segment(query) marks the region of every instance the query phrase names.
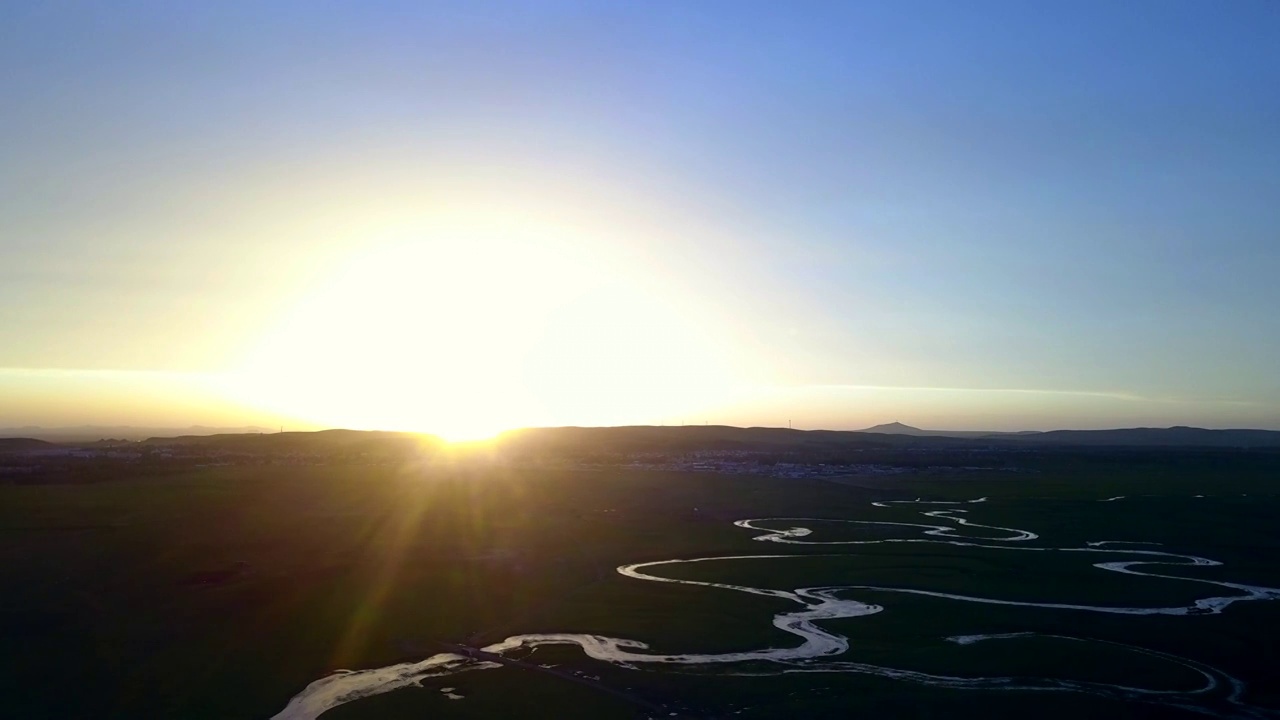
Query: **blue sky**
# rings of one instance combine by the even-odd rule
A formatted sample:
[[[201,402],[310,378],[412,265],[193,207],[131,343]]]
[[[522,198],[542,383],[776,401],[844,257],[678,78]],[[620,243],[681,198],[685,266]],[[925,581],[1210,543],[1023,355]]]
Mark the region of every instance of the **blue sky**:
[[[1280,3],[1236,2],[446,3],[5,3],[0,19],[0,339],[0,392],[21,399],[0,410],[0,424],[239,420],[280,415],[344,425],[344,412],[366,425],[439,423],[381,405],[323,413],[236,394],[233,402],[120,403],[119,376],[140,387],[174,373],[216,378],[246,366],[334,286],[334,278],[395,239],[437,249],[433,216],[461,212],[444,244],[506,232],[479,261],[436,250],[401,256],[473,281],[447,296],[397,295],[398,327],[476,306],[466,297],[516,245],[547,259],[522,261],[533,279],[551,265],[576,267],[582,291],[632,309],[632,295],[676,309],[627,311],[640,343],[609,345],[670,369],[680,357],[738,388],[732,397],[691,407],[559,402],[557,414],[513,413],[511,422],[647,422],[684,416],[721,422],[853,427],[896,419],[928,426],[1071,427],[1175,423],[1280,427],[1280,84]],[[543,360],[484,366],[497,375],[569,355],[580,367],[627,368],[595,380],[596,396],[700,383],[704,375],[645,375],[643,362],[623,363],[598,346],[601,319],[548,304],[534,320],[562,329]],[[367,331],[368,366],[348,361],[316,372],[337,385],[384,374],[378,357],[410,351]],[[507,352],[460,335],[423,339],[433,355]],[[531,392],[542,408],[570,379],[545,380]],[[291,362],[326,347],[314,338],[296,340]],[[77,411],[67,396],[93,398]],[[520,297],[542,292],[531,279]]]

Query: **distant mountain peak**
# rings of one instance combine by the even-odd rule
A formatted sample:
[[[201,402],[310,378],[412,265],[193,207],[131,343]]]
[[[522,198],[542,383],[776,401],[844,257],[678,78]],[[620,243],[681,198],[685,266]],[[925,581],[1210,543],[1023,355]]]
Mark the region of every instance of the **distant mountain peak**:
[[[860,432],[868,432],[892,434],[907,434],[924,432],[921,429],[896,421],[890,423],[882,424],[867,428]]]

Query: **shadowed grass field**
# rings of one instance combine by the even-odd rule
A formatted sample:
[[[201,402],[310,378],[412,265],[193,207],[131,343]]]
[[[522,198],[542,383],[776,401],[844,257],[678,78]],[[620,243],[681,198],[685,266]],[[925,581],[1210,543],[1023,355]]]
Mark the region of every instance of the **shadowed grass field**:
[[[1089,563],[1133,558],[1122,552],[1082,556],[923,544],[792,546],[752,541],[759,532],[733,526],[738,518],[785,516],[948,524],[910,505],[870,506],[872,501],[895,498],[966,499],[989,495],[988,503],[965,506],[969,521],[1039,533],[1038,547],[1076,547],[1095,540],[1140,540],[1224,562],[1224,567],[1154,567],[1162,574],[1279,586],[1276,463],[1264,457],[1116,461],[1051,455],[1027,460],[1038,473],[900,476],[863,488],[819,481],[637,472],[463,471],[358,466],[221,468],[87,485],[0,486],[0,684],[15,718],[102,717],[267,718],[310,682],[335,669],[372,667],[421,658],[423,642],[489,643],[520,632],[588,632],[647,641],[658,652],[714,652],[796,644],[770,624],[771,615],[796,608],[784,601],[716,589],[641,582],[614,574],[616,565],[652,560],[757,553],[842,556],[664,566],[658,575],[786,589],[828,585],[894,586],[1000,598],[1113,605],[1175,605],[1217,593],[1205,585],[1104,573]],[[1184,688],[1197,682],[1185,668],[1097,643],[1031,638],[957,646],[947,635],[1034,632],[1113,641],[1194,658],[1249,682],[1248,701],[1280,708],[1273,682],[1280,664],[1280,606],[1246,602],[1206,617],[1128,617],[969,603],[877,591],[849,591],[849,597],[886,606],[881,614],[823,625],[850,638],[849,660],[943,674],[1056,676],[1159,688]],[[532,658],[595,676],[702,717],[742,711],[741,717],[831,716],[864,711],[890,716],[931,717],[984,707],[984,715],[1163,716],[1176,711],[1075,694],[949,690],[860,675],[804,675],[744,679],[645,669],[629,671],[586,660],[575,649],[543,649]],[[506,668],[462,674],[343,706],[325,718],[564,716],[635,717],[637,710],[618,699],[548,676]],[[886,533],[830,523],[815,527],[814,539],[875,539]],[[465,699],[449,701],[438,688],[457,687]]]

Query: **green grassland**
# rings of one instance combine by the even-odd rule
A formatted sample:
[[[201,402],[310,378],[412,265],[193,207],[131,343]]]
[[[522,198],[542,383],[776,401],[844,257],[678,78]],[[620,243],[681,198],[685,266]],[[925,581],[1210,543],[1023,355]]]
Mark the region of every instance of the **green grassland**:
[[[10,716],[28,718],[268,718],[310,682],[335,669],[375,667],[425,656],[435,642],[484,644],[521,632],[586,632],[643,640],[660,652],[715,652],[797,644],[769,623],[773,614],[797,609],[793,603],[718,589],[636,581],[614,573],[625,562],[774,552],[807,557],[662,566],[656,575],[788,589],[829,585],[879,585],[1034,601],[1163,606],[1230,591],[1173,580],[1128,577],[1091,568],[1091,562],[1134,559],[1128,554],[1026,552],[912,543],[797,546],[758,542],[732,520],[751,517],[811,517],[950,524],[918,513],[936,507],[872,507],[872,500],[991,498],[965,508],[970,522],[1035,531],[1041,547],[1077,547],[1095,540],[1150,541],[1224,562],[1224,567],[1152,567],[1162,574],[1278,586],[1280,460],[1263,454],[1091,456],[1060,454],[1018,458],[1029,472],[923,473],[848,486],[824,481],[625,471],[467,469],[411,466],[225,467],[86,484],[0,485],[0,682]],[[1249,682],[1248,702],[1280,709],[1280,603],[1237,603],[1220,616],[1131,617],[979,604],[877,591],[847,591],[845,596],[886,606],[881,614],[823,624],[850,639],[849,660],[942,674],[1064,677],[1158,688],[1184,688],[1197,683],[1185,668],[1103,644],[1030,637],[960,646],[942,639],[960,634],[1036,632],[1123,643],[1189,657]],[[532,658],[588,673],[694,716],[773,717],[1016,715],[1119,717],[1181,716],[1173,709],[1078,694],[952,690],[861,675],[715,676],[673,668],[626,670],[587,660],[575,648],[542,648]],[[550,675],[505,668],[461,674],[342,706],[325,718],[523,717],[638,717],[636,706]],[[814,540],[921,537],[913,531],[814,524]],[[438,688],[455,687],[466,699],[449,701]],[[959,535],[992,536],[991,531],[972,527]]]

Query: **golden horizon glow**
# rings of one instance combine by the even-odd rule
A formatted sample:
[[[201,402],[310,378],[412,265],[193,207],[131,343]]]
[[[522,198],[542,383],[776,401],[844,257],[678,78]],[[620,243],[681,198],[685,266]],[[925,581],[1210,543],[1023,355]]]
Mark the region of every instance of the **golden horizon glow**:
[[[553,226],[541,232],[484,222],[427,226],[369,241],[344,264],[303,294],[227,377],[227,393],[238,401],[319,425],[423,432],[454,442],[489,439],[506,430],[532,426],[628,424],[663,421],[713,405],[735,379],[723,347],[717,347],[689,305],[620,253]]]

